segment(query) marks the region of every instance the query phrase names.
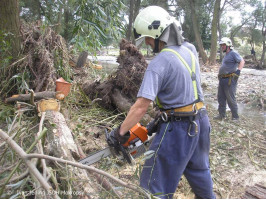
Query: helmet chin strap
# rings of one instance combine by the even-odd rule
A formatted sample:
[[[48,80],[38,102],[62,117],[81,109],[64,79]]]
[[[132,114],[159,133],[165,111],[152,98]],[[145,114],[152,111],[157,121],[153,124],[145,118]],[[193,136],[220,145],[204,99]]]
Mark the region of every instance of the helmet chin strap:
[[[231,50],[230,46],[226,46],[226,49],[222,52],[227,52],[228,49]]]
[[[159,39],[154,39],[154,42],[155,46],[153,50],[154,53],[158,53],[159,51]]]
[[[224,53],[228,51],[226,50],[230,47],[226,45],[225,51],[224,49],[223,51]]]

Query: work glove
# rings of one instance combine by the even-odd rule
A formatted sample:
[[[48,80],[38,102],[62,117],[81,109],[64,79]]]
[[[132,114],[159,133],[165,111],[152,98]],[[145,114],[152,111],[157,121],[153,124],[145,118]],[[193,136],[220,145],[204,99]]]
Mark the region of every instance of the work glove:
[[[122,145],[126,143],[130,137],[130,133],[128,131],[125,135],[121,136],[119,133],[120,129],[120,125],[119,127],[113,130],[109,133],[108,132],[107,140],[108,144],[115,147],[119,146],[120,144]]]
[[[109,133],[106,134],[106,137],[108,145],[114,148],[116,154],[119,155],[121,151],[125,161],[126,159],[128,163],[131,163],[131,159],[130,158],[125,150],[125,149],[122,145],[126,143],[129,139],[130,138],[130,134],[129,130],[125,135],[122,136],[119,134],[120,126],[119,127],[113,130]]]

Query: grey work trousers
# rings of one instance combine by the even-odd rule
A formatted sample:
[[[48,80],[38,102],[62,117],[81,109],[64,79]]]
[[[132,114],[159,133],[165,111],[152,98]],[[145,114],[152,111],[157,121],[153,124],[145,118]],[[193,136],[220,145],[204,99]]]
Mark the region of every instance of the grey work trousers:
[[[219,78],[218,95],[218,101],[219,105],[218,108],[219,114],[221,117],[225,117],[226,115],[226,104],[227,102],[230,109],[232,114],[232,118],[239,118],[238,111],[238,107],[236,99],[236,90],[237,86],[238,78],[234,77],[230,77],[226,78]],[[230,80],[231,78],[231,82],[230,84]]]

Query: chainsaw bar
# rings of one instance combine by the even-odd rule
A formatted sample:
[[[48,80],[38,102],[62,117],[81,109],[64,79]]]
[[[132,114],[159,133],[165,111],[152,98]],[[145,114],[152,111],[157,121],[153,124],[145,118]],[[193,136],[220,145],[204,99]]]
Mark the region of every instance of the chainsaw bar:
[[[85,165],[90,165],[95,163],[102,159],[111,155],[115,155],[117,157],[112,151],[111,147],[108,147],[104,149],[96,152],[83,159],[78,162]],[[154,137],[150,137],[148,140],[143,143],[140,141],[134,144],[137,146],[130,147],[126,149],[126,151],[132,160],[144,154],[149,146],[153,138]]]
[[[110,155],[111,154],[111,150],[110,147],[108,147],[104,149],[96,152],[85,158],[79,161],[79,163],[86,165],[90,165],[96,162],[97,162],[103,158],[104,158]]]

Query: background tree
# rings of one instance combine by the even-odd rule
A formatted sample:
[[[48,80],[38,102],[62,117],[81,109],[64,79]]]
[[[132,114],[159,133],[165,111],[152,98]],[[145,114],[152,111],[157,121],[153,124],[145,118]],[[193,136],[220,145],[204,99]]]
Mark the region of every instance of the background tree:
[[[204,52],[204,48],[200,32],[199,25],[197,18],[198,12],[197,6],[197,2],[194,0],[190,0],[186,1],[188,2],[191,13],[192,24],[196,42],[197,42],[199,54],[202,59],[203,63],[207,63],[208,61],[208,59],[205,50]]]
[[[216,62],[217,43],[217,32],[218,22],[220,18],[219,19],[219,15],[221,0],[216,0],[215,3],[214,9],[213,16],[211,31],[211,46],[210,59],[209,57],[210,64],[215,64]]]
[[[259,65],[259,68],[266,68],[265,56],[266,46],[266,13],[266,3],[264,0],[264,5],[260,1],[256,3],[256,7],[257,7],[255,11],[254,10],[254,15],[256,19],[256,20],[261,28],[262,42],[262,52]]]
[[[19,1],[17,0],[1,0],[0,3],[0,35],[1,39],[4,35],[7,35],[6,40],[10,43],[11,47],[10,51],[9,56],[11,55],[14,59],[19,54],[20,48],[20,37],[19,30],[20,26],[19,15]],[[1,52],[3,51],[2,49]]]
[[[133,17],[134,9],[134,0],[130,0],[129,3],[130,1],[129,6],[129,20],[127,28],[126,38],[127,40],[131,40],[132,30],[133,21],[134,19],[133,20],[134,15]]]
[[[177,9],[176,13],[180,16],[178,17],[185,20],[182,25],[183,33],[184,37],[188,39],[192,43],[195,45],[204,63],[206,63],[208,59],[205,50],[210,49],[211,43],[211,21],[213,14],[215,0],[208,1],[206,0],[193,1],[177,0],[176,3]]]

